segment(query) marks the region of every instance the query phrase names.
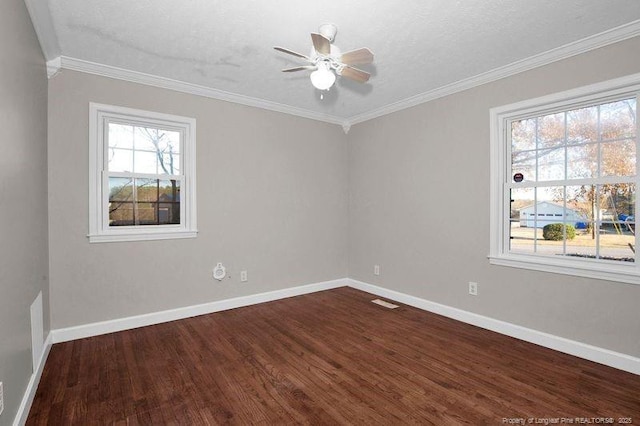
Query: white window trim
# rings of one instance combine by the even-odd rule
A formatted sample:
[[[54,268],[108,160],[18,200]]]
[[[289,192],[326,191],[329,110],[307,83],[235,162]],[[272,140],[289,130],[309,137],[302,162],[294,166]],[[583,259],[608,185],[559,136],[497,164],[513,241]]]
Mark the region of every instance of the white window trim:
[[[490,109],[490,152],[491,156],[490,171],[490,249],[489,258],[490,264],[613,281],[636,284],[640,284],[640,255],[634,263],[623,262],[592,261],[578,258],[573,259],[548,256],[508,253],[509,222],[504,218],[509,205],[504,196],[504,188],[508,163],[507,130],[507,123],[512,120],[580,105],[625,95],[636,96],[640,93],[640,73],[624,77],[516,103]],[[636,174],[635,183],[640,181],[640,160],[636,165]],[[636,132],[636,145],[640,137],[640,123],[637,122],[639,128]],[[636,197],[636,212],[639,212],[640,197]],[[639,248],[640,232],[636,236],[636,247]],[[639,156],[640,150],[636,149]]]
[[[196,183],[195,158],[196,120],[192,118],[116,106],[94,103],[90,103],[89,108],[89,229],[88,239],[92,243],[126,241],[137,241],[184,238],[193,238],[197,235],[196,212]],[[104,162],[105,154],[105,119],[117,119],[179,129],[185,135],[181,150],[184,171],[181,190],[181,224],[156,226],[109,228],[108,223],[106,192],[103,176],[106,166]]]

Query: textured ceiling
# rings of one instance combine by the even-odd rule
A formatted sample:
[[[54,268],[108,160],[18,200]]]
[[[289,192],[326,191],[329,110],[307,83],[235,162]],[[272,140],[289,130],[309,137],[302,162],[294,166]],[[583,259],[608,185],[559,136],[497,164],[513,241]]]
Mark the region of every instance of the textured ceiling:
[[[62,56],[159,76],[343,119],[348,119],[513,63],[640,19],[640,0],[466,0],[406,0],[402,1],[328,0],[313,2],[296,0],[246,1],[192,0],[42,0],[48,7],[46,18],[30,10],[46,56]],[[325,22],[335,23],[338,28],[335,44],[345,51],[361,47],[369,47],[375,54],[374,64],[363,67],[373,75],[367,84],[361,84],[339,78],[335,86],[322,99],[310,83],[307,72],[281,74],[280,69],[302,64],[294,57],[275,51],[272,46],[282,46],[307,55],[312,47],[309,33]],[[53,40],[42,40],[44,35]]]

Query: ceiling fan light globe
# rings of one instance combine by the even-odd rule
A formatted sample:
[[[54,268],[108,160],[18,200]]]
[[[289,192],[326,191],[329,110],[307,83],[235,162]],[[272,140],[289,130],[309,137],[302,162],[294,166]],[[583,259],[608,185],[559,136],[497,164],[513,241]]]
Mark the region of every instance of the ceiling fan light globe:
[[[332,87],[335,82],[336,78],[335,74],[331,71],[325,68],[319,68],[319,69],[311,73],[310,77],[312,84],[316,89],[321,90],[328,90]]]

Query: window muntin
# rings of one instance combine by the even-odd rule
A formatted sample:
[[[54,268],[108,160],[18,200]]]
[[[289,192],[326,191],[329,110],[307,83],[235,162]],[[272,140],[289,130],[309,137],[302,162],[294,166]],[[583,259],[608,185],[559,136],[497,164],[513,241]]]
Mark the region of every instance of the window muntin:
[[[640,261],[635,262],[635,249],[639,240],[635,235],[635,219],[638,206],[637,196],[638,98],[640,91],[640,74],[618,79],[497,108],[491,109],[491,231],[490,262],[494,264],[640,284]],[[557,241],[544,239],[543,226],[552,223],[562,233]],[[573,225],[577,237],[571,238],[572,230],[562,225]]]
[[[195,120],[189,118],[105,105],[91,104],[90,130],[91,140],[90,242],[194,237],[195,231]]]

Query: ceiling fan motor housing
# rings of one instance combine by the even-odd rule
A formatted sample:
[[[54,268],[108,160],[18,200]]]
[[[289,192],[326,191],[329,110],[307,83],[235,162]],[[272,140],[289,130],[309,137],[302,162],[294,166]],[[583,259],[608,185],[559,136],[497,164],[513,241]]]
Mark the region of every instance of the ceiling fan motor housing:
[[[330,51],[329,55],[322,55],[317,52],[314,47],[312,47],[309,55],[312,60],[316,62],[319,60],[330,60],[331,63],[339,62],[340,58],[342,54],[341,49],[332,43],[330,46]]]
[[[331,43],[334,41],[337,31],[337,26],[334,24],[330,23],[326,23],[319,26],[319,33],[329,40]]]

